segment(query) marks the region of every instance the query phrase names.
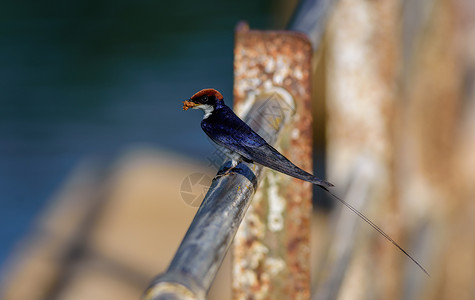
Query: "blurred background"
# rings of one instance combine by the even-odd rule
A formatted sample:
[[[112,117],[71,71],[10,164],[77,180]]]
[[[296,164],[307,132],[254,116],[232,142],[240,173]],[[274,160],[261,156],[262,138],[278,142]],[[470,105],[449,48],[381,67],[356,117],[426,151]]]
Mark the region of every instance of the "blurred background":
[[[185,232],[218,166],[215,149],[200,129],[201,113],[181,111],[182,101],[201,88],[214,87],[223,93],[228,104],[232,105],[234,29],[238,21],[247,20],[253,29],[284,29],[298,1],[75,1],[66,2],[2,1],[0,6],[0,299],[137,299],[154,276],[166,268]],[[475,186],[473,182],[475,175],[475,87],[475,4],[467,0],[387,1],[383,4],[341,0],[331,16],[321,49],[315,55],[314,98],[314,173],[324,176],[324,149],[334,154],[327,155],[328,177],[341,184],[347,182],[345,164],[350,156],[344,146],[349,133],[337,127],[347,121],[348,128],[360,128],[348,117],[355,108],[351,105],[338,108],[338,99],[382,97],[386,99],[382,108],[390,121],[382,125],[392,138],[391,143],[375,143],[376,155],[392,167],[384,177],[382,196],[391,201],[371,211],[367,215],[410,250],[432,274],[431,282],[422,280],[417,269],[409,275],[406,269],[395,271],[395,265],[405,260],[390,258],[400,254],[379,237],[369,237],[357,256],[339,297],[343,299],[367,299],[372,282],[389,270],[390,278],[403,278],[392,285],[384,281],[372,297],[388,299],[473,299],[475,295]],[[331,230],[332,204],[321,194],[316,194],[315,235],[326,237],[315,243],[315,264],[319,261]],[[229,263],[227,260],[209,296],[216,299],[230,299]],[[375,73],[382,78],[383,93],[376,88],[381,82],[365,81],[364,92],[351,93],[347,87],[359,81],[337,81],[346,75],[372,79]],[[373,260],[361,254],[362,249],[387,263],[370,277],[363,271]],[[359,46],[352,38],[371,46],[364,52],[344,53],[339,50]],[[360,35],[359,31],[375,27],[371,35]],[[357,141],[348,148],[361,149]],[[357,136],[355,140],[368,142],[365,137]],[[327,143],[325,134],[336,139]],[[326,123],[325,102],[328,106]]]
[[[182,101],[201,88],[214,87],[222,91],[232,101],[234,27],[239,20],[246,19],[259,28],[276,28],[278,6],[270,1],[244,1],[239,3],[215,1],[200,2],[192,1],[165,2],[161,1],[78,1],[39,3],[33,1],[1,2],[0,65],[1,78],[0,127],[0,160],[1,218],[3,225],[0,232],[0,257],[3,264],[14,242],[30,228],[33,219],[81,161],[91,158],[107,166],[128,148],[138,145],[180,154],[204,161],[214,150],[199,129],[200,114],[183,114],[181,109]]]
[[[168,234],[177,238],[174,245],[169,247],[169,255],[143,275],[141,267],[124,268],[123,274],[135,274],[138,284],[132,288],[136,299],[153,277],[166,266],[183,235],[196,209],[183,201],[180,191],[182,181],[194,173],[214,176],[217,165],[214,148],[200,129],[201,113],[182,111],[182,102],[198,90],[207,87],[217,88],[226,96],[228,105],[232,105],[234,28],[239,20],[247,20],[256,28],[282,28],[289,18],[295,4],[282,1],[72,1],[51,1],[44,3],[28,1],[0,2],[0,211],[0,265],[4,284],[12,288],[0,288],[6,299],[26,299],[15,295],[15,290],[24,296],[16,284],[39,280],[37,276],[50,280],[37,282],[38,287],[29,289],[33,299],[63,297],[64,283],[52,279],[66,277],[67,261],[74,261],[75,242],[84,243],[92,230],[85,227],[95,217],[87,217],[94,211],[99,212],[120,184],[114,181],[138,167],[139,178],[150,176],[150,189],[145,191],[152,202],[158,202],[157,210],[170,205],[159,202],[167,199],[176,206],[175,215],[183,219],[183,226]],[[54,250],[41,250],[55,242],[60,240]],[[140,195],[135,195],[129,204],[138,204]],[[201,196],[202,200],[202,190],[192,190],[189,194]],[[124,222],[121,214],[112,224]],[[125,266],[134,264],[121,256]],[[64,268],[52,266],[59,261]],[[159,250],[167,245],[156,245]],[[140,227],[134,235],[140,236]],[[79,299],[85,296],[77,292]]]

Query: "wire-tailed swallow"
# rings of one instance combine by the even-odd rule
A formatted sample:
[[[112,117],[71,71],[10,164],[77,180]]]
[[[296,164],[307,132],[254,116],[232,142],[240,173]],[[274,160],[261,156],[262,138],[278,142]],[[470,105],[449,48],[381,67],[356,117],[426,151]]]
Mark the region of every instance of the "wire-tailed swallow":
[[[224,102],[222,94],[214,89],[203,89],[195,94],[183,103],[183,110],[194,109],[200,109],[204,111],[204,116],[201,122],[201,127],[211,140],[228,151],[228,155],[232,158],[232,165],[231,169],[237,165],[240,160],[251,163],[257,163],[293,177],[315,184],[328,192],[336,199],[341,202],[392,243],[415,263],[428,275],[428,273],[416,260],[403,249],[387,234],[364,215],[355,208],[345,201],[337,196],[328,189],[334,185],[299,168],[273,147],[236,115]]]
[[[230,151],[227,153],[232,159],[232,167],[236,166],[239,161],[254,162],[288,175],[326,188],[333,186],[333,184],[318,178],[296,166],[282,154],[269,144],[234,113],[224,102],[222,94],[213,89],[204,89],[195,94],[188,100],[184,102],[183,110],[190,108],[203,110],[205,114],[201,123],[201,127],[212,141]]]

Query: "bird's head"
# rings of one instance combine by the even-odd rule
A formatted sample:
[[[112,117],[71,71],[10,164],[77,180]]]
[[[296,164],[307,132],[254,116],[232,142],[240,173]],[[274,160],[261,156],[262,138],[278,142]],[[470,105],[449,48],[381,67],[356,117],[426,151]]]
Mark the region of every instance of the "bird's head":
[[[189,108],[196,109],[202,109],[205,113],[205,118],[211,114],[215,110],[217,106],[223,104],[223,98],[222,94],[218,91],[214,89],[208,88],[210,89],[205,89],[201,90],[193,95],[190,99],[184,101],[183,106],[183,110],[188,110]]]

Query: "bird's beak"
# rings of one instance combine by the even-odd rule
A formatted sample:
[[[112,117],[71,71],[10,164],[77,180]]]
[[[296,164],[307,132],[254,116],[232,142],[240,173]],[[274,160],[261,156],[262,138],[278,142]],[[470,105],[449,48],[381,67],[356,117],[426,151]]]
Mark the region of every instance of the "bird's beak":
[[[191,101],[187,100],[183,102],[183,110],[185,110],[185,111],[189,109],[189,108],[193,108],[193,107],[197,106],[197,104]]]

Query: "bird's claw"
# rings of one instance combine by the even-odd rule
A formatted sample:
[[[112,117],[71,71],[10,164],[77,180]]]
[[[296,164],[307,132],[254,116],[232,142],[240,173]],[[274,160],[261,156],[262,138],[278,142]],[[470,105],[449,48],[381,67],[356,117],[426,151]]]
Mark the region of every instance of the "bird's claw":
[[[234,170],[240,170],[240,168],[236,166],[232,167],[231,167],[225,170],[219,170],[217,174],[213,179],[214,180],[224,176],[228,175]]]

